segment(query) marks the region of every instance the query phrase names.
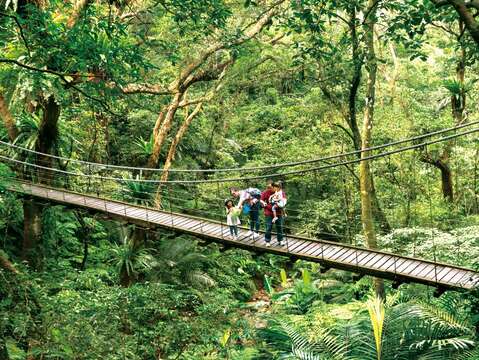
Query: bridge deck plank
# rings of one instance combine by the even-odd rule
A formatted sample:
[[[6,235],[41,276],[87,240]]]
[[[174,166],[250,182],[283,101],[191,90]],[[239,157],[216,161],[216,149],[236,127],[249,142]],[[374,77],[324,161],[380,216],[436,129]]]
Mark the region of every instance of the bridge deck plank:
[[[297,255],[317,261],[323,260],[340,267],[344,266],[351,270],[373,271],[376,276],[380,273],[401,276],[413,281],[417,281],[451,287],[465,288],[470,289],[479,285],[479,274],[473,271],[444,264],[435,265],[434,263],[417,259],[396,256],[378,251],[372,251],[362,248],[358,248],[325,242],[309,240],[289,235],[281,248],[278,243],[276,236],[272,235],[270,250],[287,252],[291,255]],[[40,185],[22,184],[23,189],[12,189],[45,199],[100,211],[140,221],[198,234],[215,239],[223,240],[249,247],[253,249],[258,246],[265,247],[265,239],[263,233],[258,237],[247,236],[247,230],[240,229],[238,239],[234,242],[230,236],[228,226],[215,222],[160,210],[146,208],[90,195],[73,193],[65,190],[48,188]]]

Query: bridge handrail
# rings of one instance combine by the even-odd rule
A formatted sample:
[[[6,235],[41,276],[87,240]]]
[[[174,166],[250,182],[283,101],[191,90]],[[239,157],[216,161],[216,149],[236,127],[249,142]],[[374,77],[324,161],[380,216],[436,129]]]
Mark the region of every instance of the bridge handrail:
[[[102,197],[92,196],[92,195],[50,186],[46,185],[33,183],[22,179],[15,178],[13,181],[29,185],[37,186],[43,188],[72,194],[96,199],[115,203],[126,206],[144,209],[148,211],[160,212],[188,218],[196,220],[225,226],[225,223],[220,221],[200,217],[188,214],[179,213],[171,211],[161,210],[141,205],[128,203],[123,201]],[[400,255],[387,251],[375,249],[371,249],[364,247],[360,247],[349,244],[325,240],[308,238],[308,237],[293,235],[292,238],[329,245],[342,247],[358,251],[364,251],[381,255],[387,255],[397,259],[403,259],[415,261],[420,261],[435,266],[441,266],[469,272],[474,272],[474,270],[460,266],[424,259],[420,259],[408,256]],[[18,189],[11,189],[14,191],[18,191]],[[257,245],[253,245],[253,247],[258,247]],[[25,193],[23,190],[19,192]],[[264,233],[264,230],[259,232]],[[248,230],[244,227],[240,227],[242,228]]]

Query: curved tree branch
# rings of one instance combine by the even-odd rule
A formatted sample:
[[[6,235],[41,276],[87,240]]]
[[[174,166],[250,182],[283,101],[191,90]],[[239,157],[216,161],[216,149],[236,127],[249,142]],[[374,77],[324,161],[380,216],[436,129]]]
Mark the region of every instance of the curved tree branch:
[[[31,57],[31,51],[29,47],[28,43],[23,32],[23,29],[17,17],[16,16],[7,14],[3,12],[0,12],[0,15],[6,17],[8,17],[14,20],[18,28],[22,39],[24,43],[28,53],[29,57]]]

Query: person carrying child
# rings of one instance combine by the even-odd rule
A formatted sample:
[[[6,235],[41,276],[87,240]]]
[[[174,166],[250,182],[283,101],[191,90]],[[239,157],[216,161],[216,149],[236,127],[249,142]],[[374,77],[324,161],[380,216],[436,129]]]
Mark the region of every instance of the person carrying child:
[[[234,207],[233,201],[231,199],[227,199],[225,202],[226,211],[227,223],[228,227],[229,225],[230,235],[233,240],[237,240],[238,238],[238,227],[241,223],[239,218],[241,211],[238,207]]]
[[[277,182],[275,182],[271,184],[271,185],[274,192],[269,198],[268,202],[271,204],[271,207],[273,215],[272,223],[275,223],[278,219],[277,213],[281,208],[283,211],[284,217],[285,215],[284,207],[286,206],[287,200],[282,188],[281,184]]]
[[[273,213],[272,205],[269,201],[276,192],[277,188],[276,189],[272,186],[276,183],[272,180],[270,178],[267,182],[267,187],[262,193],[260,202],[264,209],[265,221],[266,228],[264,237],[267,247],[271,246],[272,232],[273,226],[277,227],[276,228],[276,236],[279,247],[283,245],[283,226],[285,214],[284,209],[279,206],[275,209],[275,213]],[[282,194],[277,197],[286,199],[286,195],[282,189],[282,185],[280,187]],[[273,223],[273,218],[275,220]]]
[[[237,205],[237,209],[242,209],[244,213],[249,215],[250,221],[250,230],[247,234],[247,236],[259,237],[260,222],[259,217],[261,191],[256,188],[250,188],[243,190],[233,187],[229,189],[231,194],[234,198],[239,198],[239,201]]]

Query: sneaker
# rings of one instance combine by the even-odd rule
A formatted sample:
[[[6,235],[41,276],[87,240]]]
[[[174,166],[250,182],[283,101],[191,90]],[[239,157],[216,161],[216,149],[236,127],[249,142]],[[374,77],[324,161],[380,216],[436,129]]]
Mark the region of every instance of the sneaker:
[[[255,232],[253,232],[253,237],[258,237],[261,235],[259,233]]]
[[[281,241],[278,241],[278,246],[280,246],[280,247],[284,245]]]
[[[238,240],[238,236],[234,235],[236,236],[233,236],[233,240],[236,241]]]
[[[270,247],[271,246],[270,242],[266,242],[266,247]]]

